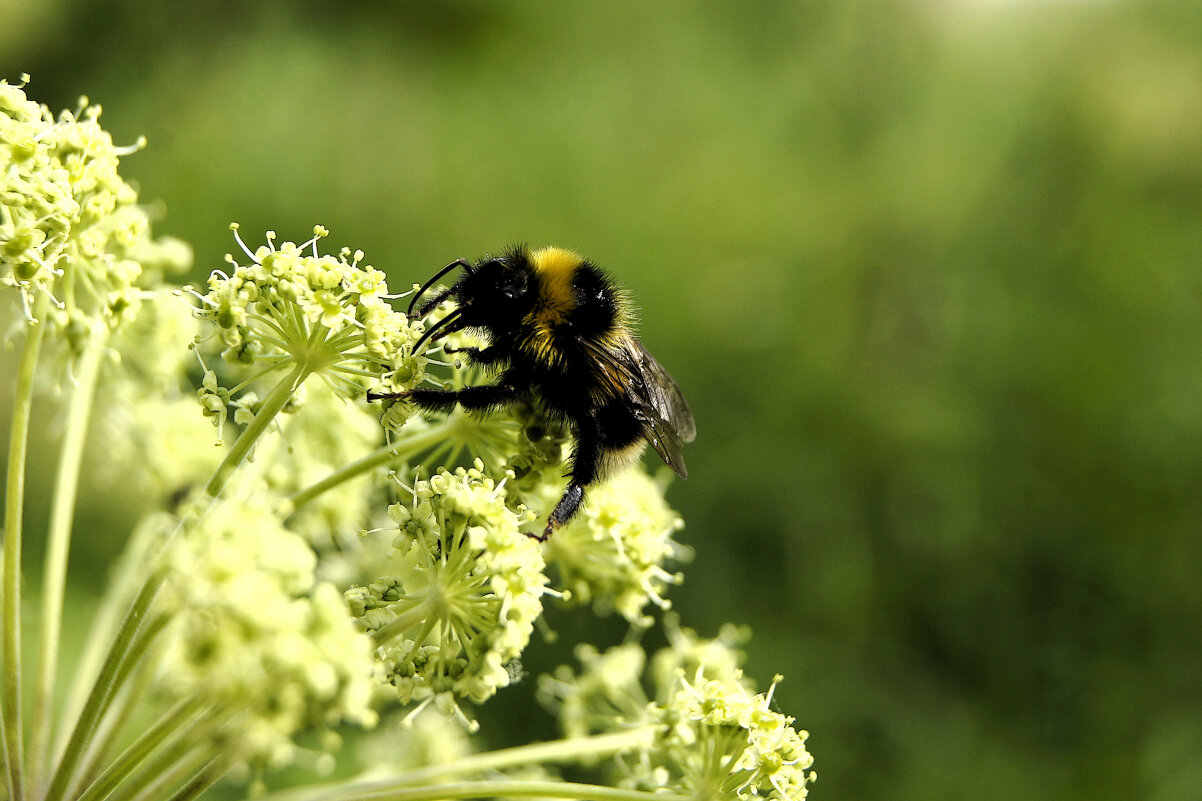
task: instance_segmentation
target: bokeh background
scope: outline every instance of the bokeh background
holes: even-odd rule
[[[458,256],[475,256],[514,241],[575,247],[610,269],[639,300],[643,339],[686,388],[699,424],[688,455],[691,478],[670,488],[697,556],[672,596],[685,624],[712,635],[723,620],[752,625],[748,670],[764,684],[780,671],[779,704],[809,730],[819,773],[814,799],[1202,799],[1202,5],[1192,1],[917,0],[651,3],[427,2],[3,0],[0,4],[0,75],[32,74],[31,96],[60,109],[89,94],[118,142],[150,141],[122,167],[165,212],[155,227],[195,246],[198,277],[223,264],[231,222],[301,240],[320,222],[404,287]],[[74,593],[88,593],[121,543],[93,530],[74,564]],[[500,732],[540,736],[524,704],[499,700]],[[597,636],[622,635],[604,620]]]

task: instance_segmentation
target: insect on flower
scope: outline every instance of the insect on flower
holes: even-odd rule
[[[630,312],[623,292],[604,271],[574,252],[554,247],[535,249],[515,245],[497,257],[485,257],[472,264],[462,258],[446,266],[418,290],[408,307],[411,318],[419,299],[441,278],[456,267],[464,270],[458,281],[434,295],[416,310],[423,317],[444,300],[453,300],[457,307],[427,330],[413,349],[465,328],[485,333],[488,345],[445,352],[461,352],[473,362],[499,372],[495,383],[457,389],[417,389],[396,393],[368,393],[369,400],[408,400],[423,410],[446,414],[458,405],[468,411],[487,411],[533,397],[550,416],[568,423],[574,440],[567,489],[551,513],[540,539],[545,540],[579,510],[589,486],[636,461],[647,443],[682,478],[687,477],[682,445],[695,439],[695,422],[678,384],[632,333]]]

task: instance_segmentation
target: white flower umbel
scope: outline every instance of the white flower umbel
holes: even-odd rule
[[[484,474],[479,461],[474,467],[450,473],[442,471],[427,480],[415,481],[409,502],[394,504],[388,512],[398,526],[394,546],[403,556],[403,573],[348,591],[348,601],[378,645],[383,680],[395,687],[401,703],[435,704],[457,710],[459,698],[482,702],[514,679],[514,663],[529,641],[535,619],[540,615],[547,582],[538,543],[519,532],[520,515],[505,506],[503,487]]]
[[[318,243],[329,232],[317,225],[312,239],[299,245],[285,241],[277,247],[273,233],[268,232],[268,244],[251,251],[237,238],[248,260],[244,265],[229,255],[230,272],[216,271],[210,276],[207,293],[192,292],[198,301],[197,314],[214,324],[228,363],[249,368],[251,373],[229,390],[219,385],[216,374],[208,370],[199,396],[206,413],[220,427],[231,399],[268,378],[274,383],[258,401],[247,405],[246,426],[206,489],[215,498],[232,470],[247,457],[255,443],[281,410],[300,399],[296,395],[305,380],[316,375],[343,398],[362,399],[366,388],[392,373],[392,364],[419,333],[409,326],[407,317],[391,308],[383,273],[362,263],[363,252],[343,249],[337,257],[319,254]],[[420,374],[411,375],[414,384],[422,379]]]
[[[153,241],[149,235],[149,220],[134,190],[117,172],[120,158],[144,147],[144,139],[131,147],[117,147],[98,121],[102,110],[81,97],[78,109],[53,116],[49,109],[27,99],[23,88],[0,80],[0,284],[20,289],[29,320],[45,321],[67,333],[72,341],[82,344],[84,332],[97,322],[115,327],[135,316],[145,263],[177,270],[191,262],[189,249],[177,240]],[[50,301],[50,315],[36,313],[40,301]]]
[[[337,589],[315,582],[316,555],[304,539],[284,528],[276,516],[260,507],[222,502],[211,509],[201,522],[177,536],[165,554],[165,583],[154,612],[164,618],[164,654],[158,665],[154,684],[163,695],[201,705],[204,737],[197,737],[193,728],[180,738],[179,748],[192,748],[214,757],[213,740],[226,741],[242,760],[280,765],[294,761],[297,733],[347,723],[373,725],[377,714],[369,707],[372,640],[356,628]]]
[[[564,588],[570,592],[573,602],[590,603],[602,613],[614,610],[633,624],[646,627],[654,621],[645,611],[649,604],[664,609],[670,605],[663,593],[668,586],[680,582],[681,576],[668,570],[668,566],[688,558],[690,551],[671,537],[683,527],[683,521],[666,503],[662,490],[639,466],[600,484],[590,491],[588,501],[581,512],[549,540],[546,550],[548,559],[559,572]]]
[[[703,640],[688,630],[672,628],[670,645],[651,658],[652,669],[644,677],[642,648],[633,644],[616,647],[603,653],[586,646],[578,652],[583,669],[578,673],[565,666],[539,683],[543,701],[556,710],[568,736],[583,739],[650,726],[656,733],[651,740],[625,751],[614,765],[614,778],[620,786],[653,792],[677,793],[696,799],[799,801],[807,796],[808,784],[816,778],[805,742],[809,733],[792,728],[793,719],[771,709],[778,675],[767,693],[756,693],[738,666],[743,656],[731,646],[745,635],[728,628],[717,639]]]

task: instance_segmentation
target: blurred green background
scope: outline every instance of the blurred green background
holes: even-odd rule
[[[884,0],[879,2],[513,3],[366,2],[5,0],[0,8],[0,75],[32,74],[30,96],[59,109],[88,93],[118,141],[151,140],[122,170],[167,211],[156,227],[195,245],[198,277],[221,265],[235,219],[251,241],[267,227],[299,242],[320,222],[404,287],[458,256],[472,257],[514,241],[575,247],[611,270],[638,298],[644,340],[687,390],[700,435],[687,452],[691,478],[670,489],[697,557],[672,597],[686,624],[712,635],[726,619],[753,625],[749,670],[764,686],[776,671],[786,676],[775,697],[811,734],[820,776],[814,799],[1202,799],[1202,25],[1200,3]],[[77,566],[85,589],[96,564]]]

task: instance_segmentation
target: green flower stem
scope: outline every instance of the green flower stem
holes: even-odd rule
[[[333,472],[319,481],[293,494],[290,499],[293,510],[298,509],[332,488],[398,459],[410,457],[438,444],[446,439],[453,429],[453,423],[444,421],[434,425],[424,431],[391,444],[383,446],[353,462]]]
[[[21,587],[20,582],[25,470],[36,367],[46,325],[44,320],[49,308],[49,293],[42,292],[37,295],[32,313],[35,322],[26,326],[26,337],[18,371],[11,426],[9,457],[7,469],[4,553],[0,623],[2,638],[3,689],[0,693],[0,716],[3,720],[3,740],[8,798],[12,801],[25,801],[25,787],[21,700],[22,696],[20,668]]]
[[[254,801],[335,801],[418,785],[428,785],[441,779],[523,766],[581,762],[602,758],[627,748],[647,746],[658,732],[659,726],[644,726],[626,731],[521,746],[465,756],[451,763],[427,766],[403,772],[387,779],[350,783],[343,781],[316,787],[287,789],[257,797]]]
[[[430,611],[430,596],[427,597],[412,607],[406,610],[380,628],[369,632],[374,641],[379,644],[386,643],[418,624],[426,620],[428,624],[414,641],[414,648],[420,647],[433,621],[427,621]]]
[[[102,801],[132,774],[135,769],[157,749],[166,746],[164,750],[178,752],[176,742],[179,738],[192,735],[199,727],[198,717],[206,704],[197,697],[180,701],[149,727],[97,776],[95,780],[78,797],[77,801]]]
[[[77,720],[81,716],[94,680],[99,673],[109,647],[145,578],[147,566],[164,543],[161,530],[148,527],[142,530],[136,530],[115,567],[107,590],[103,595],[90,623],[88,634],[79,658],[73,669],[74,675],[68,700],[59,718],[53,753],[57,755],[64,752],[66,739],[69,733],[68,722]]]
[[[125,729],[139,713],[144,712],[146,694],[158,672],[159,665],[155,656],[128,661],[135,668],[129,680],[118,678],[118,684],[122,689],[114,697],[109,709],[102,719],[94,737],[94,745],[89,748],[86,760],[78,773],[79,778],[69,794],[72,798],[77,797],[81,788],[90,784],[113,759],[118,747],[122,743]],[[166,625],[162,618],[156,618],[155,625],[160,629]],[[154,643],[157,631],[145,638],[145,642]]]
[[[233,763],[233,759],[227,755],[222,755],[211,760],[199,770],[174,794],[166,801],[193,801],[209,788],[218,782],[229,770]]]
[[[271,389],[266,396],[258,412],[231,447],[204,489],[210,497],[217,498],[235,469],[248,457],[257,441],[266,431],[277,415],[286,405],[293,394],[310,372],[309,368],[303,364],[299,364]]]
[[[186,789],[201,776],[220,766],[220,771],[210,777],[204,787],[209,786],[220,778],[232,764],[234,758],[228,752],[237,750],[233,743],[217,741],[198,744],[185,752],[169,752],[153,759],[127,781],[123,783],[108,797],[108,801],[149,801],[173,797]]]
[[[143,798],[159,800],[169,796],[215,760],[223,760],[226,769],[232,764],[238,750],[235,742],[212,736],[224,718],[219,715],[209,715],[200,725],[195,733],[184,731],[182,737],[171,737],[156,750],[152,750],[147,759],[114,787],[113,791],[106,796],[97,796],[108,801],[130,801]]]
[[[143,624],[161,584],[162,577],[156,572],[150,576],[137,595],[119,628],[58,765],[46,796],[46,801],[63,801],[75,780],[80,763],[92,742],[98,725],[117,691],[121,687],[157,632],[161,629],[161,623],[146,628]],[[258,413],[238,438],[205,487],[207,492],[213,499],[218,496],[236,467],[246,459],[255,444],[285,405],[307,374],[307,368],[299,365],[268,392]]]
[[[402,786],[382,789],[362,794],[340,796],[341,801],[438,801],[442,799],[497,798],[547,798],[576,799],[580,801],[696,801],[692,796],[678,793],[662,793],[554,780],[525,780],[492,779],[415,787]]]
[[[91,691],[70,736],[45,797],[45,801],[62,801],[76,779],[76,772],[94,738],[97,727],[114,696],[155,637],[162,630],[163,620],[153,620],[147,623],[147,615],[162,582],[162,576],[156,572],[143,585],[118,629]]]
[[[465,756],[452,763],[431,766],[407,771],[388,781],[388,785],[394,787],[418,785],[453,776],[501,770],[518,766],[569,763],[600,758],[628,748],[648,745],[655,737],[659,726],[644,726],[639,728],[609,734],[567,739],[521,746]]]
[[[31,786],[38,788],[49,767],[48,762],[60,634],[70,539],[83,451],[100,365],[108,337],[103,328],[93,333],[77,365],[75,386],[66,413],[66,427],[61,444],[55,488],[51,508],[42,590],[40,651],[33,703],[29,762]]]

